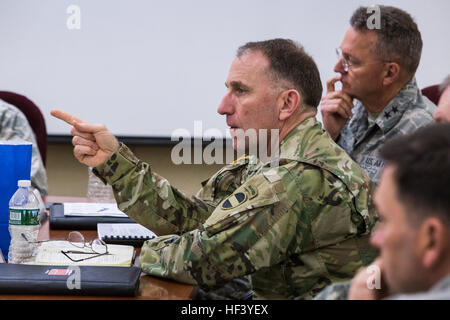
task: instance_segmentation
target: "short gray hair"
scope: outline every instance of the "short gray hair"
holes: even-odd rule
[[[269,62],[269,70],[272,74],[273,79],[277,82],[281,80],[287,81],[295,87],[303,97],[304,103],[308,106],[315,108],[319,105],[323,90],[321,82],[320,75],[318,68],[312,57],[307,53],[301,45],[289,39],[282,39],[278,38],[269,40],[254,42],[249,42],[239,48],[237,52],[237,58],[250,51],[260,51],[265,55]]]
[[[350,20],[350,25],[356,30],[362,32],[367,32],[371,31],[377,33],[377,39],[374,53],[380,58],[398,63],[407,73],[411,78],[415,73],[419,64],[423,45],[420,31],[413,19],[407,12],[397,8],[389,6],[377,5],[380,10],[380,28],[369,29],[367,23],[372,14],[369,7],[360,7],[355,11]]]

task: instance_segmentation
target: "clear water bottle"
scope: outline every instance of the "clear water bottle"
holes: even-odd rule
[[[8,263],[33,263],[37,249],[36,243],[40,226],[39,212],[40,212],[39,202],[35,195],[30,189],[31,184],[30,180],[18,180],[18,189],[12,197],[9,203],[9,230],[11,239],[8,256]]]
[[[92,167],[88,167],[88,179],[87,198],[96,202],[111,202],[111,203],[115,202],[114,194],[111,185],[105,185],[102,180],[97,177],[92,171]]]

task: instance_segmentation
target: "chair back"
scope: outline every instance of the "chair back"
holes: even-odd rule
[[[440,90],[439,89],[439,85],[433,85],[422,89],[421,91],[423,95],[427,97],[429,99],[436,105],[438,104],[441,94]]]

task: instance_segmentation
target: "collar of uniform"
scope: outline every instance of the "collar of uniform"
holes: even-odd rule
[[[318,167],[325,169],[333,174],[346,184],[353,195],[357,197],[360,192],[361,187],[368,188],[371,182],[367,176],[345,152],[331,138],[327,132],[323,129],[321,124],[314,116],[307,119],[295,127],[283,140],[280,145],[280,161],[285,159],[303,162]],[[348,169],[352,172],[350,175]]]
[[[315,131],[314,128],[321,129],[321,125],[314,116],[305,120],[298,125],[292,130],[288,134],[282,141],[280,145],[280,154],[279,158],[283,159],[299,159],[298,155],[303,153],[303,151],[308,143],[311,131]]]
[[[354,115],[352,117],[349,121],[349,125],[353,132],[359,131],[364,132],[366,132],[369,125],[368,120],[368,113],[360,100],[354,99],[354,107],[352,111]]]
[[[436,284],[429,290],[432,292],[438,292],[450,289],[450,275],[448,275],[445,277]]]
[[[410,104],[417,100],[419,91],[415,78],[414,78],[404,86],[400,91],[388,104],[378,116],[375,121],[379,128],[385,133],[394,127],[400,120],[403,114]]]

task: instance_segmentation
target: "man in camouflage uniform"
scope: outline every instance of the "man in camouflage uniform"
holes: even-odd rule
[[[372,184],[369,178],[351,158],[331,140],[315,117],[322,90],[318,70],[313,60],[297,45],[290,40],[276,39],[261,42],[249,43],[239,49],[226,81],[228,90],[217,111],[225,115],[234,141],[236,128],[247,130],[279,129],[279,156],[266,163],[248,155],[223,168],[203,184],[197,195],[189,199],[162,177],[152,171],[149,165],[141,161],[123,144],[118,142],[103,126],[86,123],[62,111],[51,111],[53,115],[74,126],[72,130],[75,156],[83,163],[95,167],[94,172],[113,187],[119,208],[138,222],[156,232],[161,237],[145,242],[138,262],[147,274],[198,285],[207,291],[224,285],[233,279],[250,274],[255,298],[266,299],[310,299],[329,283],[350,278],[358,268],[372,261],[375,254],[368,241],[376,216],[371,201]]]
[[[27,141],[32,143],[31,180],[32,186],[40,191],[41,195],[47,195],[47,178],[45,168],[39,151],[34,133],[25,116],[21,111],[14,106],[7,103],[0,99],[0,140],[16,140],[18,139]]]
[[[333,71],[341,74],[327,81],[327,95],[322,99],[321,109],[324,126],[331,136],[368,174],[373,181],[377,184],[384,164],[378,153],[380,146],[393,137],[411,132],[418,128],[432,123],[435,105],[423,95],[417,85],[414,75],[420,61],[422,46],[421,36],[416,24],[408,13],[396,8],[377,5],[380,9],[380,28],[369,29],[372,15],[365,7],[357,8],[350,21],[351,26],[346,33],[338,53],[340,58]],[[335,91],[335,85],[339,80],[342,84],[342,91]]]

